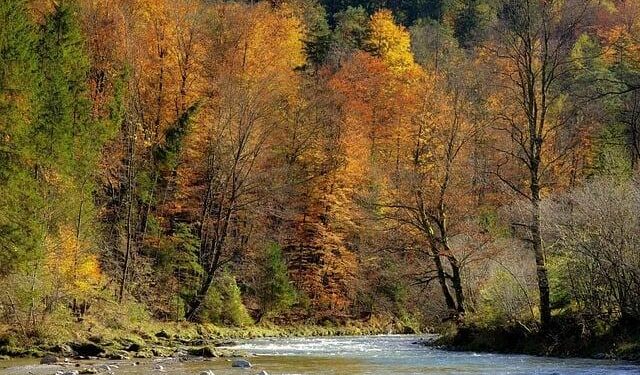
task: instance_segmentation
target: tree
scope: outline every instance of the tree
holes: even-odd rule
[[[327,15],[324,7],[315,0],[297,0],[292,5],[294,9],[298,13],[298,18],[303,22],[305,31],[304,44],[304,49],[309,65],[316,68],[324,63],[328,56],[331,40],[331,31],[327,19]]]
[[[637,181],[632,180],[621,182],[604,178],[597,178],[552,200],[543,201],[543,211],[549,219],[544,228],[545,238],[554,243],[554,251],[560,255],[560,285],[578,305],[583,319],[589,323],[588,327],[594,327],[593,320],[597,319],[606,325],[612,325],[618,321],[632,325],[640,321],[640,300],[638,294],[640,282],[640,258],[637,253],[640,246],[637,234],[640,229],[640,222],[637,213],[640,209],[640,187]]]
[[[517,194],[530,203],[530,220],[521,224],[528,230],[528,237],[535,255],[540,301],[539,307],[542,327],[548,329],[551,321],[550,290],[544,245],[540,230],[542,221],[540,204],[544,191],[553,186],[558,175],[553,173],[561,167],[577,144],[576,131],[564,132],[572,123],[569,105],[560,86],[564,80],[570,77],[570,52],[574,39],[584,24],[585,15],[589,12],[591,1],[583,0],[570,4],[557,1],[510,0],[504,4],[500,16],[501,27],[497,36],[496,55],[503,64],[500,86],[504,91],[502,95],[518,99],[506,106],[504,96],[495,105],[503,108],[496,111],[498,122],[495,127],[496,133],[505,137],[492,148],[502,157],[496,162],[495,175]],[[505,170],[505,166],[512,166],[510,175]]]
[[[79,21],[78,9],[73,1],[66,1],[55,5],[52,13],[47,16],[42,26],[39,44],[39,65],[44,77],[40,87],[40,96],[43,104],[33,134],[36,163],[35,172],[46,205],[43,218],[48,234],[45,240],[45,246],[54,264],[61,258],[69,257],[74,260],[68,270],[60,269],[77,283],[83,267],[89,267],[91,275],[82,280],[88,284],[82,294],[68,293],[67,298],[74,297],[74,309],[77,301],[89,297],[90,288],[96,286],[99,280],[99,270],[92,254],[95,250],[95,214],[93,202],[95,171],[103,144],[111,134],[109,121],[100,122],[91,116],[91,102],[88,95],[89,58],[84,48],[84,40]],[[57,281],[64,282],[64,276]]]
[[[17,261],[30,253],[34,253],[42,234],[42,227],[35,215],[42,203],[36,191],[36,183],[33,177],[29,141],[38,108],[36,89],[40,78],[37,72],[37,56],[35,47],[37,42],[36,29],[29,17],[26,1],[3,0],[0,4],[0,21],[3,25],[0,31],[0,105],[0,264],[0,275],[6,274],[15,266]]]
[[[267,143],[277,121],[276,104],[289,101],[297,79],[294,69],[305,63],[300,21],[283,11],[274,10],[260,4],[252,7],[229,4],[218,9],[227,15],[217,30],[219,44],[213,46],[208,52],[211,59],[219,64],[208,71],[213,90],[209,95],[209,99],[202,111],[207,124],[192,133],[187,145],[187,154],[191,162],[178,170],[181,187],[186,193],[179,204],[183,207],[180,216],[188,216],[195,225],[199,240],[199,261],[204,272],[193,297],[188,303],[187,320],[196,320],[211,287],[221,267],[231,261],[246,249],[247,239],[240,229],[246,222],[250,208],[256,203],[266,171],[260,168]]]
[[[467,262],[474,257],[484,240],[468,217],[475,214],[475,203],[472,199],[473,180],[468,177],[476,134],[482,131],[483,125],[472,103],[480,99],[471,95],[475,90],[470,77],[430,75],[425,73],[415,85],[415,101],[410,108],[411,120],[407,125],[407,135],[399,140],[400,156],[386,163],[388,191],[381,203],[383,218],[395,222],[399,228],[415,238],[417,253],[430,260],[431,266],[426,270],[420,270],[417,279],[418,283],[427,285],[434,281],[439,283],[447,308],[455,315],[464,315],[466,309],[462,271]]]
[[[282,250],[278,244],[272,244],[267,247],[262,260],[262,279],[259,284],[260,288],[258,292],[262,307],[261,318],[268,314],[277,314],[288,309],[295,303],[297,298],[296,291],[289,278],[287,264],[283,256]]]
[[[474,46],[483,36],[493,15],[495,17],[495,11],[485,0],[462,0],[461,9],[454,15],[454,34],[461,46],[468,47]]]
[[[411,51],[411,41],[409,33],[401,26],[396,25],[391,11],[385,10],[381,10],[372,15],[369,25],[369,32],[365,44],[366,50],[379,57],[395,72],[401,72],[411,68],[415,65]]]
[[[364,49],[364,45],[368,32],[369,17],[364,8],[360,7],[354,8],[350,7],[334,15],[336,25],[333,33],[332,50],[331,52],[334,57],[339,59],[346,55],[350,55],[354,53],[358,50]]]

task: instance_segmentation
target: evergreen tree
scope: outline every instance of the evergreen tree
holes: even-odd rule
[[[263,315],[271,313],[276,314],[288,309],[297,301],[297,293],[289,278],[287,265],[282,253],[281,247],[276,244],[272,244],[267,247],[262,263],[263,267],[262,272],[262,279],[260,283],[262,287],[259,294],[263,311]]]
[[[305,51],[309,61],[312,65],[319,66],[324,62],[328,54],[331,41],[331,32],[327,20],[327,15],[325,10],[317,1],[312,1],[309,5],[304,7],[303,17],[307,28],[304,42],[305,44]]]
[[[41,227],[34,218],[34,213],[40,204],[34,191],[35,187],[27,146],[29,142],[28,135],[33,125],[34,111],[37,106],[35,91],[38,79],[35,46],[37,37],[34,26],[30,20],[27,11],[26,0],[0,0],[0,76],[0,274],[8,272],[15,265],[15,261],[33,251],[37,239],[42,236]]]
[[[44,203],[40,218],[47,231],[44,247],[43,263],[49,265],[58,263],[59,267],[41,276],[46,278],[55,273],[59,274],[53,282],[75,285],[61,295],[59,286],[53,286],[61,302],[65,298],[76,300],[91,296],[92,286],[99,281],[99,270],[93,256],[96,241],[95,212],[93,202],[94,176],[102,147],[108,133],[107,123],[102,124],[91,116],[91,102],[88,95],[87,79],[90,65],[74,1],[64,1],[57,4],[41,26],[38,46],[39,68],[43,75],[38,94],[42,103],[32,135],[32,141],[37,183],[40,197]],[[65,263],[70,258],[74,260],[67,267]]]
[[[40,69],[44,77],[40,90],[41,99],[43,103],[34,140],[37,148],[40,167],[47,171],[55,170],[60,173],[77,173],[80,166],[90,161],[80,155],[92,145],[82,143],[86,140],[97,139],[96,134],[89,134],[94,131],[89,117],[90,111],[90,102],[87,96],[86,81],[90,64],[84,49],[84,43],[80,26],[76,18],[74,6],[70,0],[56,4],[52,13],[47,16],[41,28],[41,35],[38,47],[40,62]]]

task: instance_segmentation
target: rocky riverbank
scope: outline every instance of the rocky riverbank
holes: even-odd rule
[[[523,354],[539,356],[562,357],[577,357],[599,359],[612,359],[636,362],[640,362],[640,326],[616,326],[599,333],[589,332],[574,321],[565,318],[561,320],[555,320],[553,328],[546,331],[540,331],[518,324],[495,326],[464,325],[442,335],[437,339],[423,344],[451,351],[463,351],[486,352],[506,354]]]
[[[32,357],[45,359],[50,358],[49,362],[58,362],[66,360],[130,360],[156,358],[187,358],[191,357],[210,358],[229,358],[244,357],[248,355],[228,348],[234,345],[234,340],[267,337],[324,336],[367,335],[385,333],[410,333],[414,330],[397,323],[371,324],[360,322],[353,322],[341,327],[311,326],[255,326],[240,328],[229,328],[203,324],[175,323],[159,323],[127,329],[106,329],[101,327],[78,325],[71,336],[48,339],[39,338],[19,341],[8,335],[0,337],[0,359]]]

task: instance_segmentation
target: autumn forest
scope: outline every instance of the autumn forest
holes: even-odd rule
[[[640,338],[640,63],[640,3],[636,0],[355,0],[225,1],[203,0],[0,0],[0,348],[44,341],[90,327],[127,330],[143,322],[197,324],[242,328],[296,325],[382,327],[399,332],[451,331],[455,341],[487,331],[533,337],[559,332],[579,343],[608,336]]]

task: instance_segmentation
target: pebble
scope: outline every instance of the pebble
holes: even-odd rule
[[[155,365],[154,366],[154,370],[158,371],[159,372],[164,372],[166,371],[164,367],[165,366],[159,365],[161,364],[157,364]]]

